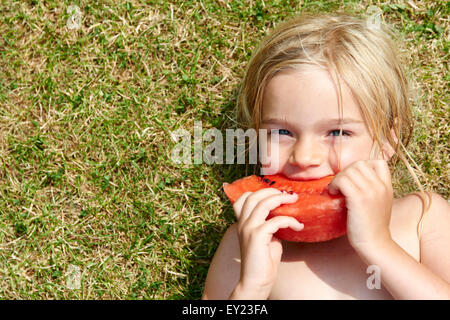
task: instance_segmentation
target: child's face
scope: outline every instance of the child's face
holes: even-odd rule
[[[372,137],[364,122],[359,108],[348,87],[342,82],[342,103],[343,107],[342,144],[340,150],[339,125],[340,117],[338,109],[338,93],[328,72],[312,65],[300,72],[296,70],[287,70],[279,73],[270,80],[264,92],[261,129],[277,129],[279,140],[278,173],[282,173],[289,178],[301,180],[316,179],[335,174],[357,160],[365,160],[369,159],[373,143]],[[338,163],[338,155],[340,151],[340,167]],[[270,151],[270,140],[268,144]]]

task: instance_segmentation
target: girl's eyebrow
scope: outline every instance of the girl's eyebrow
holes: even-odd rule
[[[345,118],[343,119],[328,119],[321,122],[321,123],[326,124],[337,124],[335,125],[344,124],[355,124],[353,123],[360,124],[358,123],[364,124],[364,122],[365,121],[351,118]]]
[[[363,125],[364,121],[356,119],[350,118],[345,118],[343,119],[326,119],[322,121],[319,122],[319,125],[333,125],[346,124],[350,124],[354,123],[356,124],[361,123]],[[288,125],[294,127],[294,125],[285,119],[267,118],[269,119],[264,119],[263,118],[262,123],[267,124],[283,124]]]

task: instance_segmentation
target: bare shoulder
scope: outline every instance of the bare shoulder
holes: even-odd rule
[[[419,192],[414,192],[396,200],[395,203],[397,210],[395,210],[400,216],[402,218],[407,217],[408,219],[418,223],[422,217],[423,209],[427,204],[424,201]],[[424,218],[424,226],[427,226],[426,232],[429,232],[433,229],[429,227],[435,226],[433,222],[441,220],[445,221],[450,218],[450,206],[449,202],[437,193],[428,192],[429,197],[425,196],[428,201],[431,200],[429,209]]]
[[[219,300],[228,299],[240,279],[240,254],[239,239],[237,233],[237,224],[233,224],[228,228],[221,241],[212,260],[207,276],[202,299]]]
[[[422,229],[420,243],[421,259],[421,263],[425,265],[430,269],[447,281],[450,282],[450,206],[447,200],[435,193],[429,192],[431,202],[429,209],[422,218]]]
[[[448,232],[450,225],[450,206],[449,202],[440,195],[436,193],[429,192],[427,198],[429,202],[429,208],[422,218],[423,222],[422,231],[422,239],[421,243],[435,240],[444,237],[448,240],[450,239],[450,236]],[[408,196],[415,196],[416,198],[420,198],[417,192]],[[422,201],[421,212],[422,214],[422,207],[426,205]]]
[[[441,196],[435,193],[430,193],[431,197],[431,203],[428,211],[425,215],[423,219],[423,241],[432,241],[441,239],[445,239],[450,242],[450,235],[448,231],[450,228],[450,206],[447,200]]]

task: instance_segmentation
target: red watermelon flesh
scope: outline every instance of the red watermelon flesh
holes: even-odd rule
[[[330,240],[344,235],[346,232],[346,226],[347,210],[345,206],[345,198],[341,195],[329,195],[325,190],[326,186],[330,183],[334,176],[328,176],[320,179],[307,181],[297,181],[288,179],[281,175],[274,175],[260,176],[252,175],[235,181],[230,184],[225,183],[223,186],[225,193],[233,204],[243,193],[248,191],[253,192],[265,188],[275,188],[281,191],[294,192],[298,194],[298,199],[295,203],[289,204],[284,204],[270,212],[267,219],[281,215],[294,217],[305,226],[301,231],[295,231],[289,228],[279,229],[274,235],[279,238],[284,240],[298,242],[318,242]]]

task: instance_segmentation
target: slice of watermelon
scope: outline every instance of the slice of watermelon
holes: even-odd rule
[[[298,181],[290,180],[283,176],[279,175],[258,176],[253,175],[234,181],[232,184],[224,183],[223,188],[231,203],[234,203],[243,193],[248,191],[253,192],[265,188],[275,188],[281,191],[294,192],[298,194],[298,199],[295,203],[289,204],[284,204],[270,212],[267,219],[281,215],[294,217],[305,226],[301,231],[295,231],[289,228],[279,229],[274,236],[284,240],[298,242],[318,242],[330,240],[345,235],[346,231],[346,226],[347,210],[345,206],[345,198],[341,195],[333,196],[328,194],[325,190],[326,186],[330,183],[334,176],[328,176],[321,179],[306,181]]]

